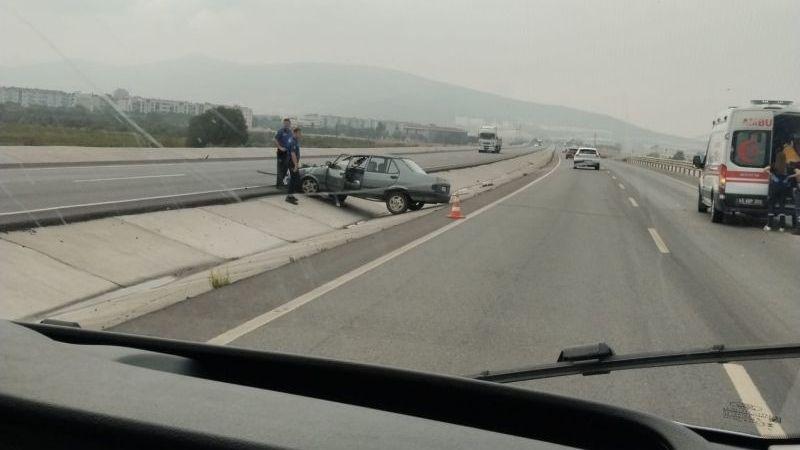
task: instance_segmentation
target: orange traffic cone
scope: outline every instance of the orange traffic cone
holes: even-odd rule
[[[461,211],[460,199],[457,195],[453,195],[451,202],[451,210],[448,217],[452,219],[463,219],[464,217]]]

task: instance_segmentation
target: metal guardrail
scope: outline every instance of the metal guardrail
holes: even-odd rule
[[[659,170],[692,176],[698,178],[701,176],[702,171],[694,166],[692,162],[660,158],[648,157],[629,157],[625,160],[630,163]]]

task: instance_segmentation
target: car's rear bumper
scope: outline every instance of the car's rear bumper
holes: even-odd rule
[[[596,160],[574,160],[574,165],[578,167],[584,166],[585,167],[599,167],[600,163],[600,161]]]
[[[416,202],[433,203],[449,203],[451,197],[448,189],[448,193],[436,192],[413,192],[409,193],[412,200]]]

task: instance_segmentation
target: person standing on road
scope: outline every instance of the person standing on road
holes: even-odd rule
[[[295,127],[292,132],[292,135],[287,142],[287,156],[286,161],[289,171],[288,190],[288,194],[285,200],[288,202],[296,205],[298,202],[294,194],[294,193],[298,191],[300,182],[299,178],[300,148],[301,130],[299,127]]]
[[[798,154],[795,144],[800,142],[800,135],[794,135],[789,146],[792,149],[787,151],[787,178],[790,192],[794,202],[794,207],[792,217],[792,225],[794,230],[794,234],[800,235],[800,154]]]
[[[800,159],[794,147],[794,141],[791,139],[785,143],[772,164],[764,169],[769,175],[768,198],[768,210],[767,223],[764,228],[765,231],[771,231],[775,216],[779,216],[779,230],[783,232],[785,227],[786,205],[786,201],[789,194],[791,194],[791,184],[792,180],[788,177],[788,170],[789,165],[800,161]],[[793,219],[796,223],[796,215],[793,214]]]
[[[286,176],[288,168],[287,158],[288,156],[287,152],[288,140],[292,138],[291,121],[289,118],[283,118],[283,127],[279,129],[274,137],[274,142],[276,146],[276,166],[277,172],[276,187],[282,187],[284,184],[284,177]]]

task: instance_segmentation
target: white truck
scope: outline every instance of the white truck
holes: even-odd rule
[[[482,126],[479,131],[478,138],[479,152],[490,152],[499,153],[502,148],[502,139],[499,135],[497,126]]]

